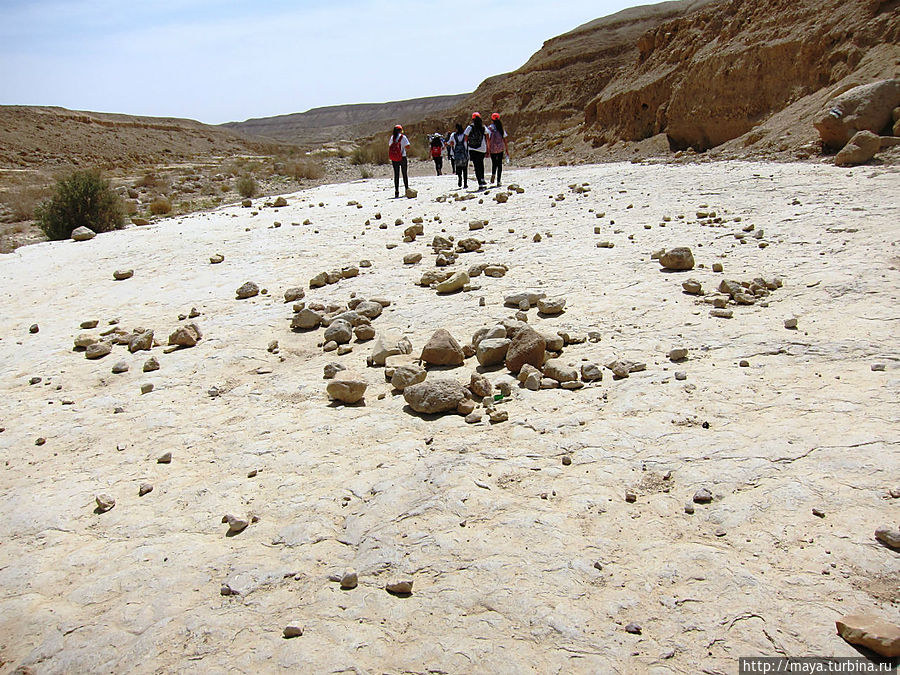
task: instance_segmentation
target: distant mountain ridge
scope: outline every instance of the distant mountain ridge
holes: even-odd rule
[[[470,94],[460,94],[429,97],[381,103],[348,104],[315,108],[301,113],[294,113],[270,117],[249,119],[242,122],[228,122],[220,126],[248,135],[259,136],[302,145],[318,145],[341,140],[353,140],[373,134],[396,123],[407,125],[419,121],[428,116],[441,113],[462,103]]]

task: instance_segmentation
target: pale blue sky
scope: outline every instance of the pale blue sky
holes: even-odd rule
[[[219,0],[0,0],[0,104],[56,105],[74,109],[189,118],[215,123],[303,111],[314,107],[350,103],[375,102],[472,91],[486,77],[519,68],[544,41],[588,21],[636,4],[635,0],[575,0],[554,3],[529,0],[495,0],[489,3],[394,0],[261,0],[254,2]]]

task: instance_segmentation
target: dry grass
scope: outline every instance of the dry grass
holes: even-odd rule
[[[362,165],[367,164],[384,165],[389,163],[389,151],[387,143],[382,141],[372,141],[357,148],[351,153],[350,162],[353,165]]]
[[[283,174],[291,177],[297,180],[305,179],[316,180],[322,178],[325,173],[324,165],[314,160],[307,158],[287,162],[284,166]]]
[[[12,189],[2,195],[2,202],[9,208],[11,222],[19,222],[33,220],[35,216],[35,209],[40,203],[51,195],[52,189],[45,185],[23,185]]]
[[[163,197],[159,197],[149,204],[149,208],[150,212],[155,215],[164,215],[170,213],[172,210],[172,205],[169,199]]]

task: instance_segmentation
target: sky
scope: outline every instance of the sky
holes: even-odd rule
[[[637,4],[634,0],[567,0],[560,2],[525,0],[495,0],[486,3],[396,0],[143,0],[0,0],[0,104],[60,106],[71,109],[196,119],[211,124],[297,112],[328,105],[388,101],[473,91],[486,77],[517,69],[548,39],[594,19]]]

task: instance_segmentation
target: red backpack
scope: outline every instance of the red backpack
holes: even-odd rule
[[[404,134],[400,133],[395,141],[391,142],[389,148],[389,157],[390,161],[401,162],[403,157],[401,146],[401,140]]]

